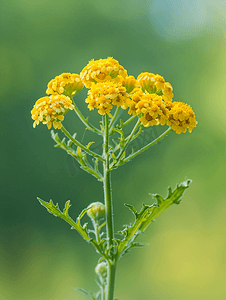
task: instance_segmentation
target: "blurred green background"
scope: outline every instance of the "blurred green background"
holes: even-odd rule
[[[0,103],[1,145],[0,149],[1,163],[0,254],[0,300],[82,300],[86,298],[72,289],[79,287],[96,291],[94,269],[98,257],[91,245],[86,244],[66,223],[50,215],[36,200],[37,195],[48,202],[50,198],[62,208],[65,201],[70,199],[72,203],[71,216],[75,218],[81,210],[92,201],[103,201],[102,185],[72,162],[62,150],[53,148],[54,143],[46,126],[41,125],[33,130],[30,111],[38,98],[45,95],[46,85],[52,78],[64,72],[79,73],[89,60],[113,56],[128,70],[128,74],[136,76],[145,71],[161,74],[174,87],[175,101],[182,101],[191,105],[199,123],[192,133],[178,135],[173,132],[160,143],[124,166],[113,172],[112,180],[116,225],[118,231],[124,223],[132,222],[133,216],[124,208],[123,202],[134,204],[139,210],[142,202],[151,204],[150,192],[165,195],[168,185],[174,187],[186,177],[193,179],[191,187],[187,190],[180,206],[172,206],[151,225],[142,241],[151,244],[142,250],[135,249],[119,263],[115,295],[119,300],[154,299],[193,300],[226,299],[225,279],[226,275],[226,201],[225,177],[226,145],[226,85],[226,46],[225,33],[226,1],[183,1],[175,0],[169,1],[157,0],[149,1],[67,0],[63,1],[25,0],[0,1],[1,41],[0,49],[1,71]],[[88,141],[91,137],[87,131],[84,137],[84,128],[72,112],[67,115],[64,125],[72,132],[77,132],[80,140]],[[78,106],[84,114],[90,115],[93,123],[98,123],[98,113],[89,114],[85,100],[85,90],[77,95]]]

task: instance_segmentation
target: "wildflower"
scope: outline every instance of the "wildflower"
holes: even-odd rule
[[[83,82],[82,84],[79,74],[63,73],[61,75],[57,76],[49,82],[47,88],[46,92],[49,96],[49,94],[63,94],[67,96],[72,97],[77,93],[84,87]]]
[[[94,221],[98,221],[104,218],[105,216],[105,205],[103,203],[99,202],[93,202],[95,203],[91,203],[88,207],[87,215]]]
[[[111,81],[116,83],[121,81],[121,80],[127,76],[127,71],[119,64],[117,60],[116,60],[111,57],[106,58],[108,59],[91,60],[88,65],[84,68],[83,69],[80,74],[82,81],[87,88],[91,88],[93,82],[94,83],[110,81]]]
[[[136,104],[140,101],[141,101],[144,94],[142,90],[139,88],[135,88],[132,93],[131,96],[131,101],[129,103],[129,109],[128,113],[131,114],[135,115],[137,114],[136,111]]]
[[[186,104],[182,102],[172,102],[170,106],[167,102],[166,106],[168,106],[169,112],[168,120],[167,121],[167,125],[171,126],[171,128],[179,134],[182,132],[185,133],[187,129],[188,129],[190,133],[196,125],[197,123],[195,117],[195,115],[190,105]]]
[[[162,97],[155,94],[144,94],[141,100],[137,103],[135,107],[136,111],[136,114],[141,114],[140,120],[145,127],[147,127],[160,124],[163,125],[165,124],[168,117],[168,110],[163,100],[162,101]]]
[[[129,76],[122,80],[122,84],[126,89],[127,93],[131,93],[134,89],[136,86],[137,82],[135,78],[136,77],[129,75],[131,76]]]
[[[86,103],[89,103],[88,107],[91,111],[95,108],[97,108],[99,114],[104,115],[105,113],[109,114],[111,109],[114,105],[121,106],[125,110],[128,106],[128,102],[129,100],[128,95],[126,92],[126,88],[121,85],[123,84],[119,83],[115,83],[108,81],[110,82],[100,83],[95,84],[97,85],[92,85],[91,89],[88,92],[88,96],[86,100],[85,99]]]
[[[71,111],[74,107],[70,98],[64,95],[50,95],[52,96],[47,96],[43,97],[36,101],[36,102],[32,110],[31,111],[33,121],[34,119],[33,127],[35,128],[40,122],[47,125],[47,126],[49,130],[52,126],[56,129],[60,129],[62,126],[61,121],[65,120],[64,119],[64,116],[70,108]]]
[[[173,89],[170,83],[169,82],[165,82],[164,87],[163,85],[162,91],[163,95],[162,96],[163,100],[168,101],[172,101],[172,99],[174,95],[172,91],[173,91]]]
[[[165,81],[163,77],[157,74],[158,75],[156,75],[152,73],[145,72],[143,73],[142,73],[138,76],[137,81],[138,85],[142,88],[143,92],[153,93],[157,93],[158,95],[162,96],[163,100],[170,101],[171,101],[174,95],[173,95],[172,91],[173,89],[170,83]]]

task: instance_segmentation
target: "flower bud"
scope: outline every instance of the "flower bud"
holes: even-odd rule
[[[107,266],[106,262],[102,262],[98,264],[97,265],[95,269],[95,273],[100,277],[106,277],[107,275]]]
[[[87,215],[94,221],[98,221],[104,218],[105,216],[105,205],[103,203],[99,202],[93,202],[95,203],[91,203],[88,207]]]

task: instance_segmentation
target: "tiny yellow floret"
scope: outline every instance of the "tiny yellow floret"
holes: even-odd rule
[[[46,94],[50,95],[59,94],[63,94],[67,96],[72,97],[77,93],[82,90],[82,89],[84,86],[80,78],[80,75],[73,73],[74,74],[68,73],[62,73],[61,75],[57,76],[49,82],[47,87]]]
[[[120,82],[124,77],[125,79],[127,75],[127,71],[119,64],[119,62],[111,57],[106,58],[108,59],[91,60],[86,67],[84,67],[80,74],[81,79],[84,84],[87,88],[91,88],[92,84],[97,84],[95,83],[110,81],[116,83]]]
[[[182,102],[171,102],[171,106],[167,103],[166,102],[166,106],[168,106],[169,112],[168,120],[167,121],[167,125],[172,127],[171,128],[179,134],[182,132],[185,133],[187,129],[188,129],[190,133],[196,125],[197,123],[194,112],[193,111],[190,105],[186,104]]]
[[[46,124],[49,130],[52,126],[56,129],[60,129],[62,126],[61,121],[65,120],[64,119],[64,115],[68,112],[69,108],[70,110],[74,109],[74,105],[72,104],[72,100],[68,97],[64,95],[50,95],[52,96],[47,96],[43,97],[36,101],[36,102],[32,110],[31,109],[32,118],[34,121],[33,126],[34,128],[41,123]]]

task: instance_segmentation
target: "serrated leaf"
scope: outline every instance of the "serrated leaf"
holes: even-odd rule
[[[82,217],[83,217],[87,210],[88,209],[85,209],[81,212],[79,216],[76,220],[76,222],[69,216],[68,211],[71,205],[70,206],[70,201],[65,202],[65,206],[63,212],[60,211],[58,204],[54,205],[51,199],[50,202],[47,202],[39,198],[37,198],[40,203],[47,209],[47,211],[55,216],[59,217],[64,220],[69,224],[70,224],[72,229],[76,229],[84,239],[88,242],[92,241],[87,232],[86,226],[88,225],[84,224],[85,225],[81,226],[80,221]]]
[[[178,183],[176,187],[172,192],[171,188],[168,188],[168,194],[166,198],[165,199],[161,196],[157,194],[152,195],[157,201],[159,205],[159,207],[155,207],[152,212],[148,219],[144,222],[140,228],[140,229],[143,233],[145,230],[151,222],[157,218],[163,211],[173,204],[178,204],[181,202],[183,195],[185,191],[189,186],[189,184],[193,181],[189,179],[186,180],[179,184]]]
[[[148,217],[152,212],[156,204],[150,205],[144,205],[139,213],[136,210],[133,206],[134,205],[126,204],[127,207],[132,211],[135,216],[135,220],[133,224],[129,226],[130,225],[125,225],[125,228],[120,232],[124,235],[124,239],[119,243],[118,248],[118,258],[119,258],[125,254],[131,248],[134,241],[137,236],[140,232],[140,228],[145,221],[146,221]]]
[[[49,203],[44,201],[39,198],[37,198],[38,200],[41,204],[42,205],[47,209],[47,211],[55,216],[58,216],[59,217],[61,213],[60,209],[59,208],[58,203],[55,205],[54,205],[52,200],[51,199]]]

